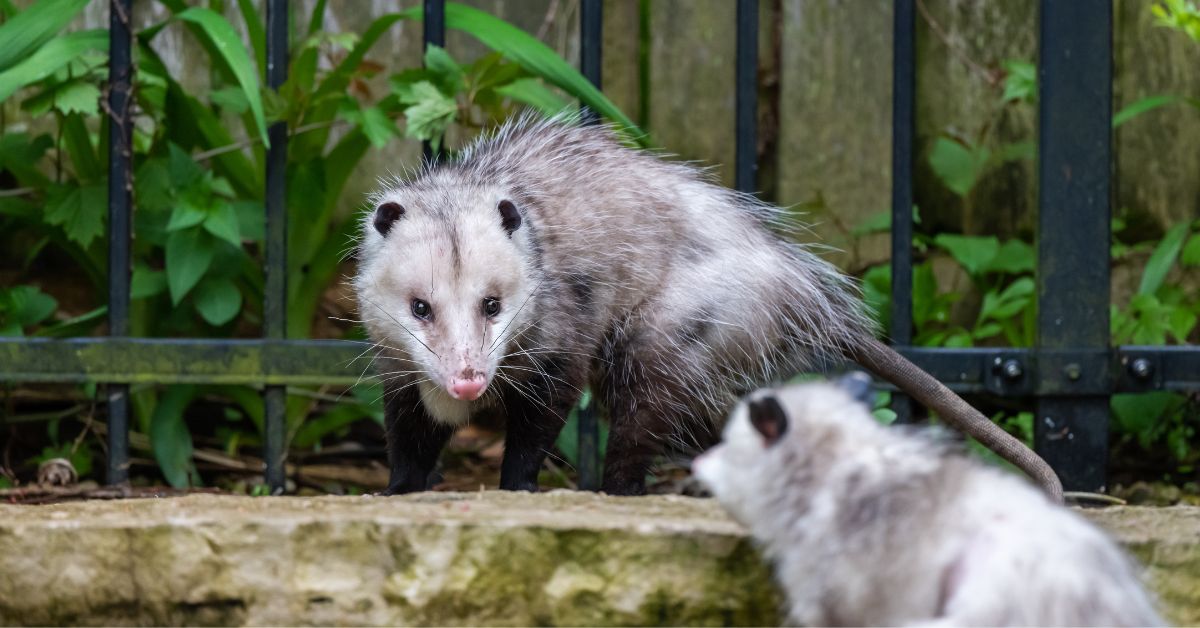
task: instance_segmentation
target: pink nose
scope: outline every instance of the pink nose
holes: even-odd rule
[[[474,400],[481,396],[487,386],[487,379],[482,374],[468,379],[457,377],[452,378],[449,383],[448,391],[453,398],[464,400]]]

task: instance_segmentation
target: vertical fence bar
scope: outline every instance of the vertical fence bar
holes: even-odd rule
[[[108,274],[108,310],[109,332],[112,337],[129,335],[130,271],[132,180],[132,127],[131,106],[132,74],[131,51],[132,43],[131,0],[111,0],[110,5],[110,45],[108,106],[109,110],[109,160],[108,201],[109,237]],[[128,482],[129,443],[128,439],[129,387],[123,384],[111,384],[107,386],[108,416],[108,451],[107,482],[110,486]]]
[[[893,117],[891,267],[891,335],[894,346],[906,346],[912,343],[912,305],[913,259],[911,246],[913,235],[912,209],[914,205],[913,182],[915,119],[915,0],[895,0],[894,5],[893,75]],[[897,415],[897,422],[910,422],[912,417],[912,402],[907,396],[897,393],[893,396],[892,407]]]
[[[594,400],[579,408],[577,413],[578,455],[577,467],[579,488],[585,490],[596,490],[600,488],[599,427],[595,410],[596,404]],[[581,36],[580,63],[581,71],[587,80],[599,89],[602,85],[601,66],[602,56],[602,0],[582,0],[580,20]],[[582,121],[586,124],[594,124],[599,122],[598,115],[585,106],[581,112]]]
[[[1109,346],[1110,260],[1110,225],[1112,0],[1085,2],[1042,0],[1040,10],[1039,60],[1039,110],[1038,343],[1039,351],[1107,351]],[[1109,403],[1107,395],[1078,395],[1070,383],[1096,380],[1097,374],[1080,372],[1081,368],[1099,368],[1095,365],[1068,364],[1062,367],[1067,374],[1042,374],[1065,382],[1060,395],[1040,397],[1035,425],[1035,448],[1058,472],[1067,490],[1103,490],[1106,480]]]
[[[426,51],[430,45],[445,47],[445,0],[423,0],[423,39],[422,52]],[[426,161],[431,161],[437,158],[437,154],[430,141],[424,141],[422,145],[423,156]]]
[[[736,94],[735,131],[735,188],[741,192],[752,193],[757,190],[757,126],[758,86],[757,82],[758,66],[758,0],[738,0],[736,7],[736,51],[735,90]]]
[[[276,122],[268,130],[269,146],[266,165],[266,283],[264,297],[264,335],[267,339],[281,340],[287,337],[287,216],[286,193],[287,137],[286,123]],[[285,490],[286,424],[286,386],[265,386],[264,455],[266,461],[265,480],[273,495]],[[288,0],[267,0],[267,85],[275,90],[286,80],[288,61]]]

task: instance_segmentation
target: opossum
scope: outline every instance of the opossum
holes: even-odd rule
[[[930,435],[883,428],[847,388],[826,381],[758,391],[736,407],[725,429],[724,442],[694,460],[693,471],[735,518],[744,523],[775,565],[775,574],[787,598],[789,619],[803,625],[891,625],[925,623],[946,625],[1149,626],[1163,623],[1138,578],[1135,565],[1110,538],[1078,514],[1060,506],[1016,476],[966,458]],[[850,380],[853,388],[865,389],[860,380]]]
[[[805,247],[788,241],[773,228],[786,215],[784,211],[715,184],[699,169],[624,146],[612,128],[525,115],[466,147],[457,157],[383,184],[364,217],[354,284],[363,323],[378,347],[385,383],[386,429],[391,475],[388,493],[424,490],[439,453],[456,426],[481,413],[501,413],[508,421],[500,488],[536,490],[538,469],[583,389],[590,384],[612,420],[602,490],[621,495],[642,493],[649,464],[668,442],[702,446],[716,439],[722,419],[741,394],[804,369],[819,369],[849,357],[891,381],[944,418],[1029,473],[1057,499],[1062,487],[1045,462],[933,379],[876,339],[853,282]]]

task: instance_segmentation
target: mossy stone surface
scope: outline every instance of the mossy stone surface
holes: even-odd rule
[[[403,625],[766,625],[779,623],[780,596],[758,554],[742,530],[713,501],[680,497],[615,498],[566,490],[539,494],[494,492],[480,493],[433,493],[402,497],[253,498],[211,495],[40,506],[0,506],[0,624]],[[1125,507],[1086,511],[1087,515],[1114,533],[1142,562],[1171,622],[1200,624],[1200,507],[1152,508]]]

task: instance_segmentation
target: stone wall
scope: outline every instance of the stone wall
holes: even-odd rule
[[[780,597],[743,529],[728,518],[713,500],[666,496],[611,498],[584,492],[516,493],[494,491],[462,494],[430,493],[401,497],[254,498],[212,495],[41,506],[0,505],[0,624],[509,625],[766,625],[778,623]],[[1200,622],[1200,507],[1127,508],[1084,511],[1139,556],[1170,620],[1184,626]]]

